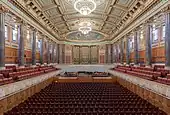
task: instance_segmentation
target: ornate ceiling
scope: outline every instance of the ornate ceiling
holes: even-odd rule
[[[58,41],[62,41],[69,42],[71,41],[75,43],[75,41],[81,41],[79,40],[75,40],[75,38],[71,38],[71,39],[68,38],[69,34],[72,35],[79,29],[80,25],[83,21],[87,21],[91,23],[92,29],[92,31],[96,33],[105,36],[101,39],[94,39],[94,37],[91,38],[91,40],[102,43],[103,42],[108,42],[116,40],[117,40],[118,37],[120,40],[120,35],[124,36],[124,32],[126,34],[127,28],[131,27],[136,20],[139,20],[140,17],[146,14],[147,16],[147,11],[155,4],[159,3],[161,1],[157,0],[94,0],[97,4],[96,8],[93,12],[88,15],[83,15],[74,9],[74,4],[71,2],[75,0],[13,0],[7,0],[10,1],[16,7],[26,14],[21,16],[27,20],[29,20],[25,17],[29,16],[33,22],[31,23],[37,23],[40,31],[42,27],[46,32],[50,34],[51,38],[52,39],[57,42]],[[90,38],[89,37],[86,41],[86,42],[88,42]],[[131,29],[127,29],[130,31],[131,31]]]
[[[69,0],[34,0],[35,5],[41,9],[41,10],[53,24],[58,30],[60,34],[62,40],[67,38],[66,37],[67,33],[69,33],[73,31],[77,31],[79,27],[79,24],[83,21],[87,21],[91,22],[92,26],[92,30],[101,33],[105,35],[105,39],[109,39],[109,35],[112,34],[124,17],[125,17],[129,10],[137,4],[137,1],[135,0],[105,0],[99,5],[97,5],[97,7],[95,11],[90,14],[86,16],[81,15],[81,14],[74,9],[74,5],[69,2]]]

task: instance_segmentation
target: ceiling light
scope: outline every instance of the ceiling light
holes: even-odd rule
[[[80,27],[79,30],[80,31],[84,34],[87,34],[92,30],[91,27],[83,26],[85,27]]]
[[[94,0],[76,0],[74,3],[74,7],[79,13],[83,15],[87,15],[94,11],[96,8],[96,2],[95,4]]]
[[[79,26],[79,31],[83,32],[81,33],[84,34],[88,34],[91,30],[92,32],[91,23],[87,21],[83,21],[79,24],[80,28]]]

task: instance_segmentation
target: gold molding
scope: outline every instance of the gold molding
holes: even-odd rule
[[[170,4],[166,6],[162,11],[165,13],[170,13]]]
[[[0,5],[0,13],[5,13],[9,12],[9,9],[8,9],[4,6],[1,4]]]

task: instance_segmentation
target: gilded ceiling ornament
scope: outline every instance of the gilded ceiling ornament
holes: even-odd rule
[[[163,12],[168,13],[170,13],[170,5],[166,6],[163,10]]]
[[[1,4],[0,5],[0,13],[5,13],[10,11],[6,8],[6,7]]]

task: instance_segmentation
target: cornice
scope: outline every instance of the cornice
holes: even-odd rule
[[[121,29],[123,30],[119,30],[119,31],[116,35],[112,35],[112,39],[111,43],[113,43],[117,41],[119,39],[135,29],[136,28],[140,26],[142,24],[146,23],[146,21],[150,19],[152,17],[158,13],[170,3],[168,2],[164,2],[156,1],[158,2],[153,2],[152,5],[146,7],[148,8],[144,10],[143,8],[143,12],[142,12],[139,14],[138,15],[133,21],[128,24],[123,28]]]
[[[15,1],[16,2],[12,2],[12,3],[6,0],[2,0],[4,1],[0,1],[0,4],[2,4],[10,10],[10,12],[11,12],[16,15],[16,16],[20,18],[27,23],[32,26],[36,28],[36,29],[44,34],[54,41],[56,42],[60,42],[61,41],[57,41],[59,40],[55,38],[59,37],[55,35],[57,34],[52,33],[51,30],[48,29],[47,26],[40,23],[40,20],[36,19],[36,17],[35,17],[29,12],[28,11],[25,7]]]
[[[5,13],[9,12],[8,8],[7,8],[1,4],[0,5],[0,13]]]

